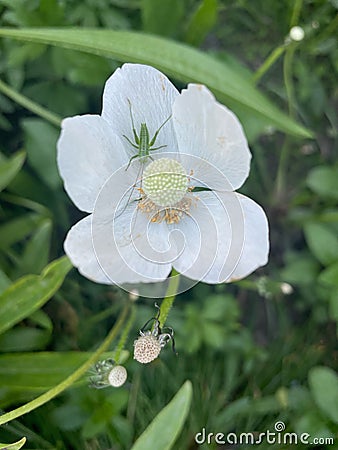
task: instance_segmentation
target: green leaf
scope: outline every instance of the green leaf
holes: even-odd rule
[[[338,263],[336,263],[331,265],[321,272],[318,279],[322,284],[333,286],[337,286],[338,288]]]
[[[283,280],[293,285],[309,285],[313,283],[313,280],[317,278],[319,270],[319,265],[317,261],[309,254],[301,255],[289,260],[281,271],[280,275]]]
[[[307,178],[307,185],[317,194],[325,198],[338,199],[338,167],[331,167],[319,166],[312,169]]]
[[[330,418],[333,422],[338,423],[338,376],[331,368],[318,366],[311,369],[309,376],[309,384],[315,401],[317,405],[326,416]]]
[[[92,354],[88,352],[74,352],[42,352],[6,354],[0,356],[0,386],[8,389],[39,390],[47,390],[56,385],[72,373],[88,359]],[[107,357],[112,357],[110,352]]]
[[[24,436],[21,440],[11,444],[0,444],[0,449],[9,450],[18,450],[22,448],[26,442],[26,438]]]
[[[40,273],[43,268],[45,267],[48,262],[48,258],[50,249],[51,238],[52,228],[52,223],[51,219],[47,219],[43,220],[30,239],[27,244],[24,251],[23,256],[20,262],[20,268],[21,274],[25,274],[29,273],[34,274]]]
[[[323,265],[327,265],[338,260],[338,239],[335,233],[326,225],[318,223],[309,223],[304,226],[304,231],[307,243],[311,251],[314,255]]]
[[[1,237],[0,244],[0,249],[5,250],[15,243],[20,241],[35,230],[40,224],[44,219],[41,215],[33,213],[27,213],[6,222],[0,226],[0,233]]]
[[[182,0],[161,0],[160,6],[158,0],[142,0],[142,19],[144,31],[164,36],[170,36],[176,33],[183,16],[184,10],[184,5]]]
[[[218,4],[217,0],[202,0],[193,15],[189,22],[186,34],[186,42],[192,45],[197,46],[202,43],[209,32],[215,24],[217,19],[217,8]]]
[[[0,191],[2,191],[12,180],[20,170],[22,166],[25,159],[25,152],[19,152],[9,159],[1,159],[0,164]]]
[[[190,408],[192,393],[192,386],[190,381],[186,381],[171,401],[155,418],[133,445],[132,450],[143,450],[156,449],[167,450],[171,449],[183,426]]]
[[[27,154],[29,163],[35,170],[40,177],[47,185],[53,189],[57,188],[62,183],[58,173],[56,162],[56,143],[60,132],[53,126],[40,119],[31,118],[22,120],[22,125],[24,130]]]
[[[49,264],[44,270],[41,275],[29,275],[22,278],[15,282],[0,295],[0,333],[2,333],[14,325],[30,315],[37,310],[49,300],[60,287],[65,277],[72,267],[70,262],[67,257],[63,257]]]
[[[10,279],[2,269],[0,269],[0,294],[11,284],[11,280]]]
[[[0,355],[0,409],[9,405],[24,402],[52,388],[64,380],[91,357],[93,353],[85,352],[38,352],[30,353],[27,352],[23,353],[17,353]],[[127,351],[123,351],[121,357],[122,362],[128,358],[129,354]],[[112,352],[107,352],[102,355],[102,359],[112,358]],[[77,386],[88,382],[87,377],[84,377],[77,382]]]
[[[294,135],[302,137],[312,137],[311,133],[302,126],[296,123],[272,103],[256,89],[254,85],[233,68],[209,55],[183,44],[178,43],[155,36],[151,36],[134,32],[76,28],[29,28],[17,29],[1,28],[0,36],[14,38],[18,40],[49,44],[114,58],[123,61],[149,64],[161,70],[165,73],[183,82],[195,82],[205,84],[213,91],[220,101],[226,102],[227,106],[236,111],[236,105],[244,107],[251,111],[252,115],[265,119],[266,124],[274,125],[279,129]]]
[[[0,336],[0,352],[17,352],[42,350],[46,348],[47,345],[50,340],[51,335],[50,331],[44,330],[38,328],[28,327],[19,327],[19,326],[9,330]]]

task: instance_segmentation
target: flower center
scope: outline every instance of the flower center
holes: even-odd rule
[[[188,190],[188,177],[184,168],[179,162],[173,159],[165,158],[161,158],[150,163],[144,171],[143,176],[143,184],[142,188],[148,199],[157,205],[166,208],[175,205],[183,199]]]

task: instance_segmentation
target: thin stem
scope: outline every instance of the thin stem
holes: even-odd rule
[[[281,57],[284,52],[286,48],[286,46],[285,45],[281,45],[273,50],[263,63],[257,70],[254,75],[253,78],[254,83],[257,84],[263,76],[277,60]]]
[[[18,92],[13,89],[2,81],[0,79],[0,92],[1,92],[25,108],[37,115],[48,121],[54,125],[60,127],[62,118],[57,115],[51,112],[45,108],[34,102]]]
[[[0,426],[39,407],[49,401],[69,387],[83,375],[87,372],[92,365],[96,362],[102,353],[106,351],[119,332],[126,319],[129,308],[129,304],[127,304],[122,311],[117,321],[103,342],[100,346],[87,361],[68,377],[60,383],[35,399],[18,408],[15,409],[1,416],[0,417]]]
[[[296,47],[295,45],[291,45],[286,52],[284,60],[283,70],[286,92],[288,103],[289,117],[294,118],[295,116],[295,108],[294,89],[292,77],[292,67],[293,59]],[[281,197],[286,185],[286,177],[290,154],[291,147],[290,146],[290,141],[288,137],[286,137],[283,144],[281,151],[277,173],[276,180],[276,196],[277,200]]]
[[[161,304],[159,320],[161,326],[164,326],[171,308],[176,297],[179,285],[180,275],[174,268],[171,273],[167,290],[166,295]]]
[[[293,9],[290,21],[290,28],[298,24],[299,20],[299,18],[302,7],[303,0],[295,0]]]

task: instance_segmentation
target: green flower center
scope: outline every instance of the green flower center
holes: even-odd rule
[[[149,199],[157,205],[166,208],[174,205],[183,199],[188,189],[188,177],[184,168],[179,162],[173,159],[165,158],[161,158],[149,164],[143,174],[143,191]]]

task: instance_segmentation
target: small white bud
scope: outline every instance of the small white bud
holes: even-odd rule
[[[281,283],[280,287],[283,294],[288,295],[289,295],[293,293],[293,287],[288,283],[284,282],[282,283]]]
[[[292,27],[289,33],[290,38],[294,41],[298,42],[304,39],[305,33],[303,29],[299,26],[296,26]]]
[[[161,346],[159,340],[155,336],[151,335],[147,335],[141,336],[134,342],[134,359],[143,364],[149,363],[155,359],[159,356],[161,350]]]
[[[120,365],[116,365],[110,372],[108,376],[108,380],[110,385],[114,387],[119,387],[123,385],[126,381],[127,377],[127,373],[126,368]]]

